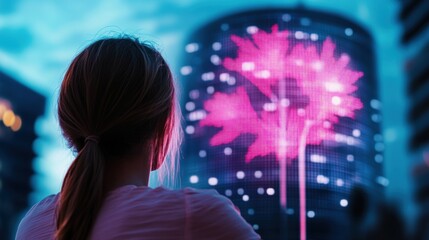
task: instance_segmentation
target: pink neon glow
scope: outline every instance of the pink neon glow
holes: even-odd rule
[[[326,38],[319,51],[315,45],[291,44],[288,31],[279,31],[278,26],[274,25],[270,33],[259,30],[252,34],[250,38],[242,38],[232,34],[231,39],[238,47],[236,59],[226,58],[222,61],[225,68],[239,73],[269,99],[273,99],[269,108],[264,109],[257,109],[252,105],[245,85],[237,88],[233,94],[217,93],[203,104],[208,113],[205,119],[200,121],[200,126],[214,126],[222,129],[213,136],[209,143],[213,146],[230,143],[240,135],[245,133],[255,135],[256,139],[248,148],[245,158],[246,164],[256,158],[275,153],[279,162],[280,194],[280,204],[286,208],[286,172],[287,164],[298,157],[299,174],[300,212],[301,239],[306,239],[305,151],[306,145],[314,145],[321,144],[323,140],[334,140],[335,133],[333,129],[333,124],[338,122],[340,117],[354,118],[355,111],[360,109],[364,106],[359,99],[351,95],[357,88],[354,84],[364,74],[347,68],[351,59],[344,53],[338,59],[334,55],[336,46],[330,38]],[[307,102],[303,105],[296,104],[303,96]],[[288,87],[292,81],[298,87]]]

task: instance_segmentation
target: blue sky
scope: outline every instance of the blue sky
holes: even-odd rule
[[[46,115],[39,119],[35,128],[40,137],[33,146],[38,154],[34,166],[37,173],[34,178],[35,191],[31,201],[37,201],[49,194],[58,192],[65,172],[72,159],[72,155],[61,136],[56,117],[56,98],[62,77],[69,63],[76,54],[92,41],[102,36],[126,33],[156,42],[177,76],[179,72],[181,55],[188,35],[205,23],[227,14],[260,7],[293,7],[301,4],[307,7],[338,13],[361,24],[372,33],[376,46],[380,98],[383,103],[383,133],[385,141],[385,172],[390,181],[387,194],[391,196],[409,196],[410,188],[409,171],[411,162],[406,149],[408,134],[405,118],[407,103],[405,96],[405,81],[402,69],[404,56],[404,52],[399,44],[401,28],[397,21],[398,1],[349,0],[345,1],[323,0],[264,0],[219,0],[215,1],[201,0],[148,0],[144,1],[132,0],[56,1],[0,0],[0,69],[31,88],[47,97]]]

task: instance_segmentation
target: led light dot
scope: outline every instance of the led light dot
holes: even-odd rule
[[[224,150],[224,154],[227,155],[231,155],[232,153],[232,149],[230,147],[226,147]]]
[[[192,175],[189,180],[191,182],[189,183],[195,184],[199,182],[199,177],[195,175]]]
[[[249,196],[247,195],[243,195],[242,198],[242,200],[246,202],[249,201]]]
[[[188,134],[193,134],[195,132],[195,128],[192,126],[188,126],[185,128],[185,132]]]
[[[274,195],[275,194],[275,190],[272,188],[267,188],[266,192],[267,192],[268,195]]]
[[[245,177],[245,173],[242,171],[237,171],[236,175],[237,179],[243,179]]]
[[[214,186],[218,184],[218,179],[214,177],[210,177],[208,180],[208,184],[212,186]]]
[[[199,157],[203,158],[207,156],[207,152],[204,150],[200,150],[199,153]]]

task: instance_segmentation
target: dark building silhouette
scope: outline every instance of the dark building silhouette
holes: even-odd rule
[[[402,23],[403,29],[401,40],[406,52],[405,72],[407,80],[407,89],[409,100],[409,107],[408,118],[411,129],[411,132],[409,145],[411,150],[417,157],[414,161],[414,168],[412,172],[415,188],[414,195],[418,208],[417,224],[415,227],[416,239],[429,239],[429,164],[429,63],[428,59],[429,55],[429,1],[419,0],[401,0],[402,7],[399,15],[399,19]]]
[[[381,198],[388,181],[382,174],[383,151],[384,147],[380,129],[380,114],[372,38],[366,30],[341,16],[303,9],[266,9],[239,13],[218,19],[200,28],[186,42],[183,64],[181,68],[181,82],[184,86],[185,145],[183,149],[182,174],[182,183],[186,186],[201,188],[213,188],[231,199],[240,210],[242,215],[264,239],[300,239],[301,214],[305,202],[306,239],[350,239],[352,224],[348,210],[351,191],[357,186],[366,190],[369,206]],[[354,112],[354,117],[342,116],[344,108],[333,113],[337,118],[321,122],[319,128],[313,128],[308,133],[298,132],[300,116],[305,122],[315,115],[313,111],[328,112],[335,105],[341,105],[347,99],[353,102],[345,107]],[[302,178],[299,172],[299,156],[290,152],[305,149],[303,157],[306,168],[304,182],[306,196],[302,202]],[[314,98],[324,97],[334,91],[341,95],[316,102],[320,104],[330,103],[325,107],[312,106]],[[325,71],[325,80],[314,72],[336,69],[341,61],[345,61],[337,75]],[[344,69],[363,74],[354,83],[346,82],[352,78]],[[329,63],[325,50],[332,47],[329,41],[334,45],[333,56],[334,61]],[[286,159],[286,176],[282,181],[281,157]],[[317,75],[319,80],[309,84],[302,83],[313,77],[313,73]],[[246,58],[235,70],[232,66],[241,58]],[[331,132],[317,141],[320,136],[325,128]],[[293,65],[302,66],[304,70],[296,70]],[[298,134],[298,138],[287,139],[294,134]],[[282,194],[286,195],[286,202],[282,201]],[[272,40],[275,34],[281,37]],[[289,144],[297,147],[285,148]],[[304,149],[300,143],[303,138]],[[283,115],[282,109],[288,109]]]
[[[45,105],[45,97],[21,84],[0,71],[0,239],[14,239],[15,230],[21,216],[21,212],[28,208],[28,198],[29,194],[32,190],[31,183],[31,177],[33,173],[33,168],[32,163],[35,156],[33,149],[33,142],[37,138],[34,127],[36,119],[44,113]]]

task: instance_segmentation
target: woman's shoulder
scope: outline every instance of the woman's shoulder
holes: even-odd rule
[[[28,211],[24,217],[24,219],[30,216],[36,216],[42,214],[50,214],[53,208],[54,210],[58,199],[58,194],[53,194],[46,197],[32,206],[29,211]]]
[[[47,239],[46,236],[50,236],[54,230],[53,226],[55,208],[58,197],[58,193],[54,195],[50,195],[46,197],[37,203],[32,206],[25,215],[19,224],[16,236],[16,239],[30,239],[29,236],[33,236],[32,239]],[[46,228],[46,226],[50,226],[50,228]]]

